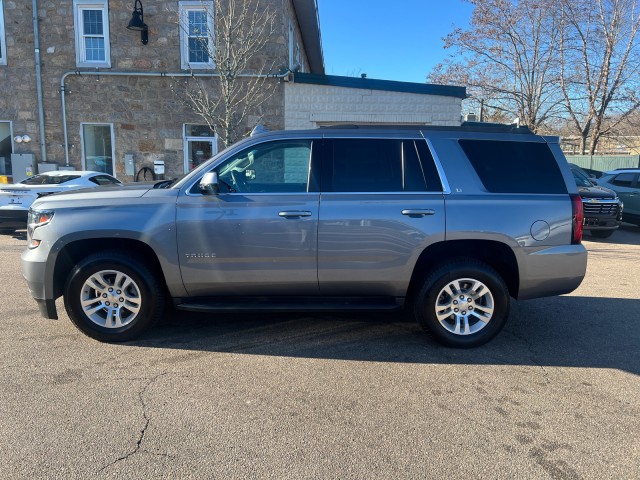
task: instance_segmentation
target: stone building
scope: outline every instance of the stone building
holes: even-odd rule
[[[132,181],[141,168],[163,160],[167,177],[182,175],[219,149],[215,128],[208,127],[198,115],[179,101],[172,89],[176,81],[193,73],[212,73],[212,61],[196,47],[203,30],[180,28],[181,20],[186,18],[189,25],[215,25],[209,12],[213,11],[213,0],[0,0],[0,175],[23,176],[32,172],[15,172],[10,158],[20,154],[33,154],[33,171],[60,166],[105,171],[125,181]],[[316,0],[260,0],[276,13],[275,28],[262,54],[273,67],[274,94],[247,123],[261,122],[267,129],[304,128],[341,123],[459,124],[462,101],[465,95],[463,88],[356,78],[325,76],[317,5]],[[148,30],[148,41],[144,43],[144,33],[127,29],[134,9],[141,13]]]

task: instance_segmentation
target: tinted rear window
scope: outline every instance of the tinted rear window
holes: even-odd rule
[[[460,145],[466,154],[485,187],[488,191],[498,193],[533,193],[556,194],[568,193],[560,170],[551,151],[546,143],[541,143],[506,141],[470,140],[459,140]]]
[[[24,180],[19,183],[31,185],[48,185],[59,184],[74,180],[80,177],[79,175],[59,175],[55,176],[51,175],[35,175]]]
[[[325,179],[323,186],[323,191],[344,192],[411,192],[442,191],[439,175],[425,141],[386,139],[329,139],[325,142],[327,153],[327,161]]]

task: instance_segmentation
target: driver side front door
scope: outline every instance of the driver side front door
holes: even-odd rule
[[[252,146],[233,155],[215,167],[220,183],[220,193],[216,195],[202,195],[197,189],[197,185],[177,200],[177,231],[180,266],[185,287],[190,296],[250,295],[313,295],[318,293],[317,262],[317,239],[319,195],[312,173],[316,156],[314,139],[272,141]]]

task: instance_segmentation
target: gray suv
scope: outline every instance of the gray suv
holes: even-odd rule
[[[57,318],[55,299],[62,296],[71,321],[86,334],[103,342],[133,339],[161,318],[167,305],[188,311],[270,311],[405,310],[441,344],[467,348],[487,342],[501,330],[509,314],[510,298],[525,299],[569,293],[580,285],[586,271],[587,253],[581,242],[583,219],[581,198],[557,139],[537,136],[522,127],[339,128],[274,132],[251,137],[232,146],[167,188],[133,185],[43,197],[32,205],[28,223],[28,245],[22,256],[23,274],[45,318]]]

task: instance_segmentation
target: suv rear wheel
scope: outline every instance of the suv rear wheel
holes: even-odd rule
[[[72,322],[87,335],[100,341],[113,342],[125,341],[136,337],[162,317],[165,303],[164,289],[155,276],[145,265],[119,251],[104,251],[88,256],[77,264],[72,271],[65,285],[64,296],[65,308]]]
[[[488,342],[503,328],[509,313],[510,299],[507,287],[499,274],[487,264],[473,259],[459,259],[439,266],[426,278],[414,300],[414,315],[420,325],[442,344],[452,347],[465,348],[474,347]]]

